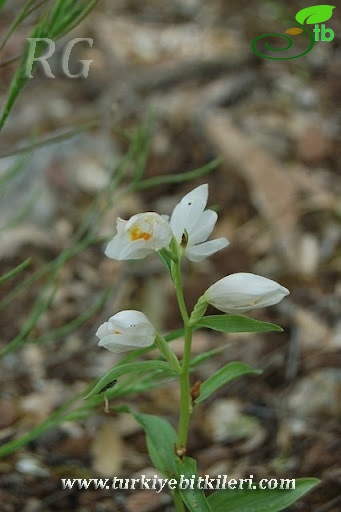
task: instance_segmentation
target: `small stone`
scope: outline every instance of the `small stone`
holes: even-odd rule
[[[208,415],[211,433],[213,440],[217,442],[228,441],[246,440],[254,437],[257,433],[262,428],[257,419],[252,416],[241,413],[242,406],[237,400],[228,400],[222,399],[215,402],[210,409]]]
[[[315,274],[318,268],[320,260],[320,245],[317,237],[307,233],[302,236],[299,248],[298,261],[297,261],[300,272],[306,276],[311,276]]]
[[[331,141],[327,134],[319,127],[312,125],[306,125],[299,135],[297,141],[297,153],[299,158],[307,164],[315,164],[323,160],[329,156],[332,148]]]
[[[292,415],[305,420],[314,417],[319,417],[323,414],[329,416],[338,416],[341,412],[341,403],[340,399],[341,383],[341,371],[336,369],[324,369],[315,372],[300,380],[295,385],[287,398],[287,403]]]
[[[24,457],[20,459],[19,459],[17,463],[16,464],[16,468],[20,473],[27,474],[32,476],[36,476],[45,477],[49,476],[49,471],[45,468],[41,466],[37,460],[31,457]]]

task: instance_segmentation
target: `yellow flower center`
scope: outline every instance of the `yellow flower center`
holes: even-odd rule
[[[136,227],[132,227],[129,232],[131,240],[134,241],[142,239],[145,240],[149,240],[152,236],[151,234],[143,231],[140,228]]]

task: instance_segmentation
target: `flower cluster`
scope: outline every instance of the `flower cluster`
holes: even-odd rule
[[[149,212],[135,215],[127,221],[117,218],[117,233],[106,248],[105,253],[108,257],[118,260],[141,259],[154,252],[169,247],[172,237],[176,240],[179,248],[191,261],[198,262],[227,246],[229,242],[225,237],[210,241],[206,241],[212,232],[217,220],[217,213],[211,210],[205,210],[208,198],[208,185],[204,184],[196,188],[185,196],[176,206],[169,220],[166,215],[161,216],[154,212]]]
[[[175,207],[170,217],[150,212],[135,215],[128,220],[117,218],[117,233],[107,246],[105,253],[110,258],[120,260],[141,259],[154,252],[161,253],[164,249],[172,260],[180,262],[183,255],[193,262],[199,262],[226,247],[230,243],[223,237],[208,241],[217,221],[217,213],[206,208],[208,197],[208,184],[203,184],[186,194]],[[235,273],[221,279],[209,287],[199,299],[192,313],[190,320],[191,326],[200,319],[209,304],[226,313],[238,314],[254,309],[276,304],[289,294],[288,290],[274,281],[251,273]],[[100,345],[114,352],[120,352],[152,345],[157,335],[152,324],[144,314],[138,311],[128,310],[116,314],[99,327],[96,334]]]

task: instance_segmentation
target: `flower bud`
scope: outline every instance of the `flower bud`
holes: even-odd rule
[[[227,313],[238,314],[254,309],[273,305],[281,301],[284,297],[290,293],[286,288],[271,280],[251,273],[235,273],[221,279],[207,289],[203,296],[209,304],[213,305],[217,309]]]
[[[109,318],[109,320],[101,325],[97,330],[96,335],[100,340],[98,345],[102,346],[115,353],[118,353],[149,346],[154,342],[156,335],[156,331],[154,327],[148,319],[142,312],[133,310],[126,310],[120,312]]]

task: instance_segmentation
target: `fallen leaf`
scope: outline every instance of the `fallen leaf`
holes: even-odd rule
[[[297,228],[298,209],[297,202],[297,191],[294,183],[288,177],[286,171],[275,158],[244,133],[224,112],[216,110],[203,116],[203,127],[208,139],[218,150],[228,164],[228,171],[232,168],[240,174],[247,184],[254,204],[260,214],[270,225],[272,237],[289,267],[296,268],[296,249],[299,232]]]
[[[124,452],[123,441],[116,427],[114,422],[111,420],[102,424],[97,431],[91,448],[93,459],[93,466],[94,470],[104,476],[109,477],[117,476],[121,470],[122,466],[123,452]]]

